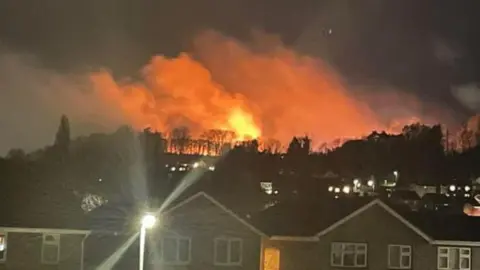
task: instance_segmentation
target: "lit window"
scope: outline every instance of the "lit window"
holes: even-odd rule
[[[388,248],[388,263],[389,269],[410,269],[411,267],[411,246],[405,245],[389,245]]]
[[[264,252],[264,270],[280,270],[280,250],[276,248],[266,248]]]
[[[0,262],[4,262],[6,261],[7,249],[7,234],[3,232],[0,232]]]
[[[444,270],[467,270],[471,269],[471,248],[449,247],[438,247],[437,268]]]
[[[156,255],[160,256],[156,259],[160,259],[160,262],[167,264],[174,265],[184,265],[190,263],[191,255],[191,239],[186,237],[176,236],[171,236],[167,237],[163,237],[161,241],[159,241],[158,247],[156,250],[152,250],[155,254],[152,254],[154,259]]]
[[[242,264],[242,240],[237,238],[216,238],[214,244],[214,259],[215,265],[237,266]]]
[[[42,263],[47,264],[58,264],[58,263],[60,259],[60,234],[43,234],[42,249],[41,260],[42,258]]]
[[[361,243],[332,243],[331,250],[331,265],[339,267],[367,267],[367,244]]]

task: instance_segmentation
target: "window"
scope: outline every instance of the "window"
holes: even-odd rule
[[[266,270],[280,270],[280,250],[276,248],[266,248],[264,252],[264,265],[263,269]]]
[[[389,245],[388,248],[388,263],[389,269],[410,269],[411,267],[411,246],[407,245]]]
[[[361,243],[332,243],[331,250],[331,266],[350,267],[367,267],[367,244]]]
[[[438,269],[455,270],[467,270],[471,269],[471,248],[449,247],[438,247],[437,267]]]
[[[4,262],[6,261],[7,249],[7,233],[4,232],[0,232],[0,262]]]
[[[155,260],[155,255],[159,256],[157,259],[164,263],[173,265],[186,264],[190,263],[191,253],[191,239],[186,237],[176,236],[170,236],[164,237],[159,242],[158,249],[152,251],[157,253],[152,255]]]
[[[58,264],[60,257],[60,234],[43,234],[42,249],[41,259],[43,264]]]
[[[237,238],[216,238],[214,244],[214,261],[215,265],[233,265],[237,266],[242,264],[242,240]]]

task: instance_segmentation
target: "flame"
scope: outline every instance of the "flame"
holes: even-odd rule
[[[175,59],[169,59],[162,57],[155,57],[143,71],[145,82],[125,83],[116,82],[111,74],[105,71],[92,74],[91,78],[99,96],[104,100],[105,104],[110,104],[130,124],[139,129],[147,127],[166,132],[176,127],[187,126],[194,136],[198,136],[203,132],[210,129],[233,130],[238,140],[246,138],[258,138],[261,134],[261,129],[246,104],[245,98],[241,95],[232,95],[224,91],[221,86],[213,81],[209,72],[189,55],[183,54]]]
[[[155,55],[141,73],[142,79],[137,81],[127,80],[117,82],[109,71],[101,71],[90,75],[96,92],[105,106],[105,111],[139,129],[148,127],[164,132],[168,132],[177,127],[184,126],[189,128],[192,137],[201,137],[204,131],[214,129],[235,131],[236,140],[263,138],[274,138],[286,146],[293,136],[307,134],[319,143],[330,142],[337,139],[356,138],[366,135],[375,130],[389,130],[389,125],[397,130],[412,119],[424,119],[422,104],[415,98],[390,89],[383,91],[365,91],[373,94],[373,99],[358,89],[350,90],[351,86],[345,84],[337,73],[321,60],[301,55],[268,38],[266,47],[260,40],[258,47],[246,44],[212,31],[201,33],[195,40],[193,53],[183,53],[174,58]]]
[[[251,139],[257,139],[260,137],[261,133],[260,129],[255,123],[252,115],[246,112],[239,108],[234,108],[231,112],[228,118],[229,127],[228,130],[234,131],[237,136],[235,139],[241,141]]]

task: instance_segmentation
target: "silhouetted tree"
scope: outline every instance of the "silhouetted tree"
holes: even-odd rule
[[[55,138],[54,144],[54,148],[55,154],[59,157],[57,158],[63,159],[67,156],[69,152],[70,142],[71,141],[70,126],[69,121],[66,115],[62,115],[60,121],[60,122]]]
[[[174,128],[171,133],[170,135],[170,139],[171,147],[173,153],[184,154],[190,153],[188,152],[190,146],[191,140],[190,132],[188,128],[186,127],[180,127],[178,128]]]
[[[287,154],[292,155],[296,155],[302,152],[302,147],[300,141],[297,137],[293,137],[287,149]]]
[[[9,151],[6,156],[8,158],[6,159],[21,160],[25,160],[27,155],[23,149],[15,148],[10,150]]]

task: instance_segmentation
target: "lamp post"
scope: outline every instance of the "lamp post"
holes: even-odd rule
[[[144,268],[144,258],[145,248],[146,230],[151,228],[155,226],[157,219],[154,214],[147,213],[142,217],[141,222],[140,236],[139,257],[139,270],[143,270]]]

